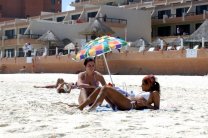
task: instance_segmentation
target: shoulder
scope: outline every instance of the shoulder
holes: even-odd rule
[[[98,76],[103,76],[100,72],[96,71],[94,71],[95,75]]]
[[[85,72],[80,72],[78,75],[78,77],[83,77],[85,74]]]
[[[160,97],[160,93],[157,91],[153,91],[152,93],[151,91],[151,95],[153,95],[155,97]]]

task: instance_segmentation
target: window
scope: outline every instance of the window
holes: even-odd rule
[[[204,9],[206,11],[208,11],[208,5],[203,5],[201,6],[196,6],[196,15],[203,14]]]
[[[6,35],[8,39],[10,39],[14,38],[15,34],[15,31],[13,30],[6,30],[5,33],[5,37]]]
[[[163,15],[167,15],[169,18],[171,15],[171,10],[164,10],[162,11],[158,11],[158,19],[163,19]]]
[[[77,15],[72,15],[71,18],[71,20],[77,20],[80,16],[80,14],[75,14]]]
[[[65,17],[63,16],[61,17],[57,17],[57,22],[62,22],[63,21]]]
[[[197,30],[200,26],[202,23],[199,23],[195,24],[195,30]]]
[[[171,26],[166,26],[162,27],[158,27],[158,36],[170,36],[171,34]]]
[[[180,32],[180,35],[189,35],[190,33],[190,25],[188,24],[184,25],[176,25],[176,28],[179,28]],[[176,31],[177,31],[177,30],[176,29]]]
[[[86,15],[88,15],[88,21],[90,17],[93,18],[97,15],[97,11],[95,12],[90,12]]]
[[[19,30],[19,34],[25,35],[24,34],[27,28],[20,28]]]
[[[55,5],[55,0],[51,0],[51,4],[54,5]]]
[[[188,9],[188,7],[184,8],[180,8],[176,9],[176,17],[182,17],[183,13],[187,13]]]
[[[4,54],[6,58],[6,56],[11,57],[9,56],[14,57],[14,49],[5,49],[5,50]],[[7,54],[8,54],[8,55],[7,56]],[[10,56],[10,54],[11,54],[11,55]]]
[[[19,53],[18,57],[24,57],[24,53],[23,48],[19,48]]]

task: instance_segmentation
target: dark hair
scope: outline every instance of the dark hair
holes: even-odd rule
[[[160,84],[159,83],[155,81],[152,85],[150,89],[152,91],[158,91],[160,94]]]
[[[91,61],[95,63],[95,59],[91,57],[87,57],[89,58],[86,58],[84,62],[84,66],[86,66],[88,62],[92,62]]]
[[[146,76],[143,80],[145,84],[147,84],[151,83],[152,85],[149,90],[150,91],[158,91],[160,94],[160,84],[156,81],[154,76],[147,75],[149,76]]]

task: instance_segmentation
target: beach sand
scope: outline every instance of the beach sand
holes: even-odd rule
[[[208,85],[208,76],[156,76],[161,86],[161,109],[156,111],[151,111],[147,110],[141,111],[134,110],[128,111],[120,111],[86,112],[88,110],[80,111],[74,107],[69,108],[65,103],[70,104],[78,104],[79,89],[72,90],[70,94],[58,94],[55,89],[42,89],[33,88],[34,85],[41,85],[54,84],[57,78],[61,77],[68,81],[76,82],[77,78],[77,75],[69,74],[0,74],[0,138],[23,137],[31,138],[64,137],[86,138],[101,137],[115,138],[120,137],[124,138],[135,137],[208,137]],[[125,83],[129,92],[131,90],[137,91],[142,88],[137,87],[141,84],[141,81],[144,76],[140,75],[125,76],[117,75],[113,75],[114,83],[118,86],[123,87]],[[105,79],[110,82],[109,76],[105,75]]]

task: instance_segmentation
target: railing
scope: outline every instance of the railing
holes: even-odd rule
[[[119,23],[127,24],[127,20],[125,19],[112,18],[108,18],[107,16],[107,18],[103,17],[98,17],[98,19],[100,19],[104,21],[105,22]]]
[[[182,16],[177,16],[176,14],[166,15],[165,13],[161,19],[161,16],[152,16],[152,19],[160,20],[163,21],[161,20],[171,19],[172,21],[172,19],[176,20],[178,18],[182,18],[180,19],[185,21],[187,17],[188,18],[191,17],[189,18],[197,17],[197,16],[201,19],[206,19],[208,14],[207,11],[201,14],[197,14],[196,12],[191,12],[182,14]]]
[[[21,50],[22,51],[17,51],[13,49],[12,51],[4,50],[4,52],[2,51],[0,51],[0,58],[7,58],[22,57],[28,57],[43,56],[52,56],[57,55],[62,56],[60,55],[76,54],[78,51],[79,50],[75,51],[75,49],[67,49],[67,50],[63,48],[60,48],[56,47],[58,48],[53,49],[55,48],[51,49],[44,48],[36,49],[32,50],[31,55],[28,55],[28,52]]]
[[[27,35],[18,35],[8,36],[10,37],[6,36],[2,36],[1,39],[2,37],[1,41],[0,46],[7,46],[18,45],[22,45],[28,42],[35,44],[39,44],[41,42],[36,40],[42,35],[33,34],[29,34]]]

